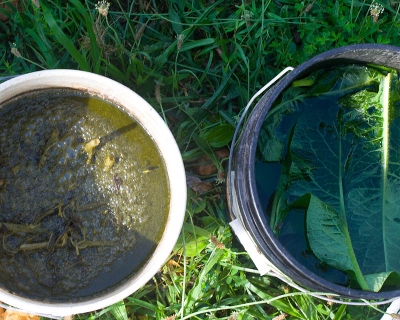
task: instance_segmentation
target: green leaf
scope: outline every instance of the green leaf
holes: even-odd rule
[[[213,128],[208,132],[202,135],[202,136],[208,143],[211,147],[216,148],[220,148],[228,144],[232,139],[234,134],[235,128],[233,127],[229,124],[223,124],[217,126]]]
[[[167,62],[170,55],[175,51],[177,44],[177,40],[176,40],[171,44],[169,45],[159,57],[157,57],[156,62],[156,68],[159,69],[163,67],[166,62]]]
[[[279,126],[282,119],[283,113],[277,113],[275,112],[268,115],[264,121],[261,129],[257,143],[258,143],[258,147],[261,152],[263,161],[268,162],[275,162],[279,161],[283,158],[284,142],[277,132],[277,130],[280,130]]]
[[[337,311],[333,320],[341,320],[342,318],[345,314],[345,312],[347,305],[343,304],[342,304]]]
[[[185,307],[187,311],[185,312],[190,312],[193,308],[195,304],[203,294],[202,286],[207,274],[221,258],[224,253],[224,250],[214,249],[206,263],[201,271],[199,276],[196,280],[194,287],[189,291]]]
[[[199,255],[204,248],[210,243],[209,238],[210,240],[209,232],[206,237],[197,231],[199,230],[193,230],[193,226],[189,226],[184,229],[192,234],[185,236],[185,247],[186,257],[190,258],[191,257],[195,257]],[[174,251],[178,252],[182,249],[183,245],[183,239],[181,234],[178,239],[174,247]]]
[[[301,318],[302,317],[300,313],[292,306],[284,301],[286,300],[280,299],[282,300],[276,300],[272,302],[271,303],[272,306],[289,314],[293,316]],[[268,294],[251,283],[249,281],[246,285],[246,287],[260,297],[261,299],[266,300],[270,299],[273,297]]]
[[[325,112],[319,112],[320,104],[311,105],[302,115],[297,123],[291,144],[292,165],[290,170],[291,194],[298,197],[308,193],[312,193],[306,219],[307,234],[311,248],[319,260],[339,269],[354,272],[362,290],[377,290],[385,280],[381,272],[400,272],[400,262],[397,253],[400,249],[400,234],[397,229],[400,222],[400,203],[396,187],[400,181],[400,151],[397,147],[397,142],[400,135],[400,118],[393,104],[396,94],[391,88],[397,88],[397,76],[390,73],[381,80],[378,94],[366,89],[340,99],[341,105],[328,103]],[[371,275],[366,282],[366,274]],[[376,274],[374,280],[372,274]]]
[[[373,68],[368,68],[361,66],[351,66],[317,71],[305,78],[294,81],[291,87],[286,90],[283,94],[280,103],[268,112],[261,128],[258,141],[258,148],[261,152],[263,161],[268,162],[282,161],[284,154],[284,147],[288,142],[288,133],[297,121],[298,115],[303,109],[308,99],[316,96],[325,95],[344,94],[353,90],[365,87],[375,82],[382,78],[382,74]],[[282,122],[283,116],[291,115],[290,122]],[[298,102],[305,102],[300,104]]]
[[[169,10],[169,16],[172,21],[172,23],[171,21],[172,27],[176,34],[179,35],[181,34],[183,30],[182,25],[180,18],[180,17],[174,9],[172,5],[170,5]]]
[[[205,238],[207,238],[209,239],[211,232],[206,230],[202,228],[185,222],[183,225],[183,227],[186,231],[191,233],[195,235],[199,235]]]
[[[241,57],[245,64],[248,70],[249,68],[249,64],[248,59],[245,54],[242,48],[239,44],[235,42],[235,45],[236,47],[239,52],[240,57]]]
[[[281,17],[271,12],[267,12],[267,14],[270,18],[278,20],[280,22],[286,23],[286,21]]]
[[[380,290],[384,284],[388,285],[389,286],[396,286],[400,285],[400,277],[399,273],[395,272],[381,272],[379,273],[366,275],[365,278],[368,285],[371,290],[376,292],[380,291]]]
[[[51,68],[52,67],[55,65],[54,61],[53,56],[50,52],[46,45],[43,41],[35,31],[29,28],[28,27],[25,31],[36,43],[40,50],[43,54],[46,60],[47,66]]]
[[[212,159],[216,160],[215,155],[208,142],[202,137],[196,134],[193,134],[193,139],[196,143],[199,148]]]
[[[129,301],[131,302],[126,304],[131,305],[136,305],[141,307],[142,308],[148,309],[153,311],[155,312],[159,312],[159,310],[157,307],[150,303],[140,300],[136,298],[130,297],[125,298]]]
[[[323,202],[315,196],[311,196],[306,218],[308,240],[312,250],[320,260],[338,269],[347,271],[351,270],[358,274],[359,282],[365,282],[358,265],[351,243],[350,237],[347,228],[347,222],[338,214],[333,207]],[[365,285],[364,290],[370,288]]]
[[[338,67],[340,68],[329,69],[316,77],[316,84],[310,91],[310,95],[328,95],[343,94],[352,90],[363,88],[375,82],[378,82],[384,76],[380,72],[373,68],[369,68],[364,66],[360,66],[354,65],[355,66]]]
[[[183,153],[182,152],[182,157],[183,161],[188,162],[196,160],[202,156],[203,154],[203,153],[199,148],[196,148],[189,150]]]
[[[304,87],[308,87],[314,85],[315,81],[314,79],[309,79],[305,78],[307,79],[302,79],[294,81],[293,80],[292,86],[295,87],[299,87],[297,86]]]
[[[186,252],[186,256],[190,258],[190,257],[194,257],[196,256],[208,245],[209,241],[209,237],[199,236],[197,238],[188,242],[186,242],[185,248]]]
[[[298,111],[303,110],[303,105],[299,103],[307,96],[304,92],[302,88],[295,87],[291,87],[283,94],[281,103],[275,107],[267,114],[260,131],[258,142],[258,147],[261,152],[262,160],[266,162],[274,162],[281,161],[284,156],[284,146],[288,143],[289,135],[286,133],[290,133],[299,115]],[[291,115],[290,121],[283,123],[282,120],[286,115]]]
[[[285,190],[288,184],[288,179],[285,173],[281,175],[280,185],[276,192],[273,200],[271,216],[270,225],[271,230],[278,236],[280,232],[280,225],[284,220],[290,211],[297,208],[306,209],[309,207],[310,198],[311,196],[310,194],[306,194],[297,199],[292,203],[288,205],[287,202],[287,198],[288,194]],[[286,165],[284,164],[282,168],[285,170]]]
[[[222,92],[225,88],[230,78],[234,72],[236,68],[237,65],[235,65],[231,70],[229,73],[224,73],[223,78],[218,88],[214,93],[212,97],[200,108],[204,109],[207,109],[217,98]]]
[[[112,306],[111,307],[110,312],[112,313],[116,320],[128,320],[127,309],[126,311],[125,303],[122,301],[120,301]]]

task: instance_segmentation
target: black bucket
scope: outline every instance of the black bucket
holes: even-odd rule
[[[230,165],[228,189],[228,198],[231,215],[239,220],[261,253],[278,269],[289,278],[303,287],[316,292],[332,293],[344,299],[391,300],[400,296],[400,290],[396,290],[381,292],[372,292],[353,289],[338,285],[321,278],[296,261],[278,240],[270,228],[266,219],[265,214],[260,202],[256,186],[255,169],[257,142],[261,127],[266,116],[274,102],[284,90],[290,86],[293,81],[303,78],[312,72],[318,69],[347,64],[371,64],[400,70],[400,48],[395,46],[375,44],[358,44],[334,49],[316,56],[293,70],[271,88],[258,102],[249,116],[238,141],[234,149],[230,158]]]

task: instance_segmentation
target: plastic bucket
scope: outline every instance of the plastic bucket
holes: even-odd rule
[[[82,301],[70,303],[52,303],[23,298],[0,288],[0,301],[30,313],[52,317],[61,317],[80,313],[89,312],[109,306],[125,298],[137,290],[153,277],[162,266],[172,251],[180,232],[183,223],[186,206],[186,183],[184,167],[179,149],[171,132],[157,112],[143,99],[127,87],[105,77],[83,71],[67,70],[49,70],[26,74],[0,84],[0,107],[9,100],[19,95],[32,91],[55,88],[67,88],[79,90],[93,94],[116,104],[137,120],[148,133],[156,144],[164,161],[167,170],[170,194],[170,203],[169,212],[163,235],[155,250],[141,268],[130,278],[122,284],[106,294]]]
[[[400,47],[376,44],[361,44],[342,47],[325,52],[309,60],[293,70],[271,88],[260,100],[255,106],[243,128],[239,141],[235,144],[230,161],[229,181],[227,188],[230,211],[233,219],[237,219],[257,251],[261,254],[286,278],[292,280],[299,285],[316,292],[331,293],[347,299],[390,300],[400,296],[400,290],[381,292],[371,292],[347,288],[327,281],[313,273],[298,262],[293,257],[278,240],[270,228],[266,220],[264,211],[261,206],[256,186],[255,171],[255,158],[259,133],[266,115],[277,98],[293,81],[303,78],[313,71],[322,68],[346,64],[372,64],[400,70]]]

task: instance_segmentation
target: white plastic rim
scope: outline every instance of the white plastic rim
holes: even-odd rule
[[[79,302],[68,303],[68,302],[57,303],[43,302],[20,297],[12,294],[5,290],[0,288],[0,301],[17,308],[36,314],[44,314],[59,317],[94,311],[111,305],[125,298],[137,290],[153,277],[166,261],[174,247],[183,224],[186,207],[186,183],[185,172],[181,155],[175,140],[168,127],[156,111],[142,98],[130,89],[117,82],[102,76],[82,71],[57,69],[35,72],[20,76],[0,84],[0,105],[18,95],[31,91],[55,88],[70,88],[90,93],[118,105],[136,119],[149,134],[158,147],[164,161],[168,175],[170,195],[170,208],[164,232],[158,245],[153,253],[137,273],[115,289],[103,295]]]

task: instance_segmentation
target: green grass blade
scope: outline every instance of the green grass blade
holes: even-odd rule
[[[54,61],[53,56],[49,51],[47,48],[47,47],[43,41],[35,31],[29,28],[25,29],[25,30],[30,37],[34,40],[45,58],[45,62],[50,69],[53,65],[55,65]]]
[[[185,222],[183,225],[183,228],[187,231],[193,234],[194,232],[199,235],[201,236],[208,237],[210,236],[210,232],[202,228]]]
[[[131,302],[126,303],[128,304],[126,305],[136,305],[146,309],[148,309],[157,313],[158,312],[159,312],[158,308],[154,305],[150,303],[137,299],[132,297],[128,297],[127,300]]]
[[[271,305],[279,310],[281,310],[293,316],[301,318],[302,316],[297,310],[289,305],[285,302],[281,300],[276,300],[271,302]],[[264,300],[268,300],[274,297],[261,290],[249,282],[246,286],[246,287],[262,299]]]
[[[82,70],[86,71],[90,71],[90,68],[86,60],[78,51],[73,44],[64,33],[57,24],[48,8],[43,4],[42,5],[43,11],[43,15],[46,21],[50,28],[53,32],[56,39],[69,53],[75,60],[79,65]]]
[[[93,72],[99,74],[100,68],[101,57],[99,45],[98,45],[95,33],[93,28],[94,22],[90,17],[86,9],[79,1],[75,0],[70,0],[70,2],[78,11],[83,17],[85,22],[86,28],[90,42],[90,49],[89,51],[91,56],[93,67]]]
[[[221,257],[223,255],[224,251],[216,248],[217,249],[214,249],[209,258],[207,262],[204,266],[198,278],[197,278],[195,286],[190,290],[187,296],[187,302],[185,308],[187,312],[190,312],[194,306],[197,300],[198,301],[202,295],[202,291],[203,281],[207,273],[211,270]]]
[[[347,305],[343,305],[345,304],[341,305],[339,309],[337,311],[335,315],[334,320],[341,320],[342,318],[345,314],[345,312]]]
[[[206,109],[213,104],[213,103],[220,95],[222,93],[226,86],[229,80],[234,72],[236,68],[236,66],[232,68],[232,69],[229,73],[225,73],[223,78],[218,88],[212,96],[201,108]]]
[[[183,30],[182,25],[180,18],[180,17],[176,11],[174,9],[172,5],[170,5],[169,12],[169,16],[172,22],[172,27],[176,34],[179,35],[181,34]]]
[[[215,39],[211,38],[207,38],[205,39],[197,40],[186,43],[186,41],[182,46],[181,52],[189,50],[191,50],[198,47],[205,46],[212,44],[215,42]]]

